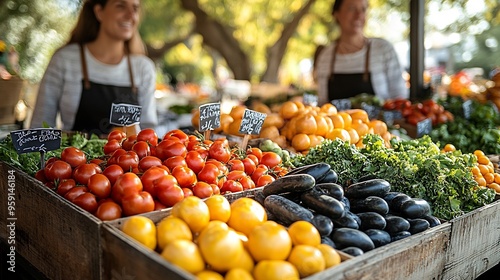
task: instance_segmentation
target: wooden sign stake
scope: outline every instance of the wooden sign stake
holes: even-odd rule
[[[206,130],[204,133],[204,139],[206,140],[210,140],[211,130]]]
[[[246,148],[248,144],[250,138],[250,134],[245,134],[242,141],[241,146],[241,147],[245,152],[246,150]]]

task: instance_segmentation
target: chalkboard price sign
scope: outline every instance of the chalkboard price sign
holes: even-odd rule
[[[112,106],[110,116],[110,123],[114,125],[121,126],[130,126],[135,124],[139,124],[141,115],[141,111],[142,107],[138,105],[134,105],[122,103],[116,104],[112,102]]]
[[[340,111],[347,110],[351,109],[352,104],[350,99],[335,99],[330,102],[338,109],[336,110]]]
[[[387,125],[391,125],[395,122],[393,121],[396,120],[403,119],[401,111],[397,110],[391,110],[387,111],[383,111],[382,116],[384,121]]]
[[[471,115],[473,111],[472,104],[473,106],[473,104],[472,100],[466,100],[468,101],[464,101],[462,105],[462,109],[463,115],[465,119],[470,119]]]
[[[361,104],[361,108],[366,111],[370,120],[373,119],[379,119],[380,107],[371,105],[364,102]]]
[[[242,120],[239,130],[239,133],[244,134],[248,134],[259,135],[264,121],[267,115],[263,113],[247,109],[245,109]]]
[[[10,132],[10,133],[14,147],[19,154],[33,152],[44,152],[58,149],[60,148],[62,135],[61,130],[49,128],[34,128],[36,129],[16,130]]]
[[[427,118],[427,119],[421,121],[417,123],[416,128],[417,131],[416,132],[417,138],[423,137],[422,136],[430,133],[432,129],[432,122],[431,118]]]
[[[303,102],[305,105],[316,106],[317,106],[318,102],[318,97],[317,95],[306,92],[303,95]]]
[[[220,103],[208,103],[203,105],[202,104],[199,108],[200,114],[199,121],[200,119],[199,125],[200,127],[199,126],[200,131],[208,131],[213,130],[220,127],[220,117],[221,113],[220,108]]]

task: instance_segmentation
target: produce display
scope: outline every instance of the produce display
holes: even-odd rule
[[[328,163],[338,174],[339,183],[345,186],[367,175],[386,180],[390,183],[392,190],[404,193],[412,197],[421,198],[428,201],[435,216],[444,220],[449,220],[477,208],[492,202],[495,197],[495,190],[479,186],[471,170],[478,163],[474,154],[464,154],[459,151],[449,152],[441,152],[440,148],[427,136],[418,139],[398,141],[394,138],[391,142],[392,148],[387,148],[380,136],[371,134],[363,138],[364,147],[359,149],[349,143],[339,140],[327,140],[310,150],[308,154],[292,158],[294,165],[299,166],[320,162]]]
[[[320,232],[308,221],[298,221],[286,227],[268,219],[266,209],[254,199],[246,197],[240,198],[230,203],[223,195],[214,195],[204,201],[194,196],[188,197],[173,207],[171,215],[164,218],[156,225],[148,217],[134,216],[127,219],[121,228],[123,232],[159,254],[167,261],[202,279],[254,279],[258,280],[287,279],[300,279],[314,274],[339,264],[341,260],[339,253],[330,245],[321,243]]]

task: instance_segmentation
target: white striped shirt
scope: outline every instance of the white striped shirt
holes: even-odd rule
[[[41,81],[35,107],[30,125],[32,127],[41,127],[44,121],[51,127],[56,127],[56,117],[59,112],[64,130],[72,130],[78,109],[82,91],[82,68],[79,45],[71,44],[58,50],[53,56]],[[138,90],[138,103],[142,106],[140,128],[154,128],[157,124],[156,102],[154,95],[156,77],[154,63],[144,55],[130,55],[134,82]],[[85,46],[85,57],[90,81],[101,84],[120,86],[130,86],[131,84],[126,55],[117,65],[108,65],[97,60]]]
[[[405,85],[405,82],[402,75],[403,72],[396,53],[391,43],[381,38],[369,38],[371,43],[369,60],[370,58],[369,70],[373,89],[377,97],[383,100],[395,98],[409,98],[409,92]],[[317,66],[318,95],[319,101],[319,105],[329,102],[328,97],[328,80],[333,67],[331,63],[335,41],[330,46],[325,47],[318,57]],[[360,51],[348,54],[337,54],[334,69],[336,73],[350,74],[351,73],[364,73],[365,69],[365,58],[367,49],[366,44]]]

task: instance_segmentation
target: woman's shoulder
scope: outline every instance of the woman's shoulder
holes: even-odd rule
[[[63,46],[56,50],[52,56],[52,60],[60,60],[64,61],[71,62],[74,60],[78,60],[80,59],[79,52],[79,46],[76,44],[70,44]]]
[[[155,68],[154,63],[150,58],[144,55],[138,54],[132,54],[131,57],[131,62],[135,67],[139,67],[139,68],[148,70],[153,69]]]
[[[394,48],[392,43],[391,43],[387,40],[383,38],[373,37],[374,38],[369,38],[369,39],[371,43],[374,48],[383,49],[392,49]]]

